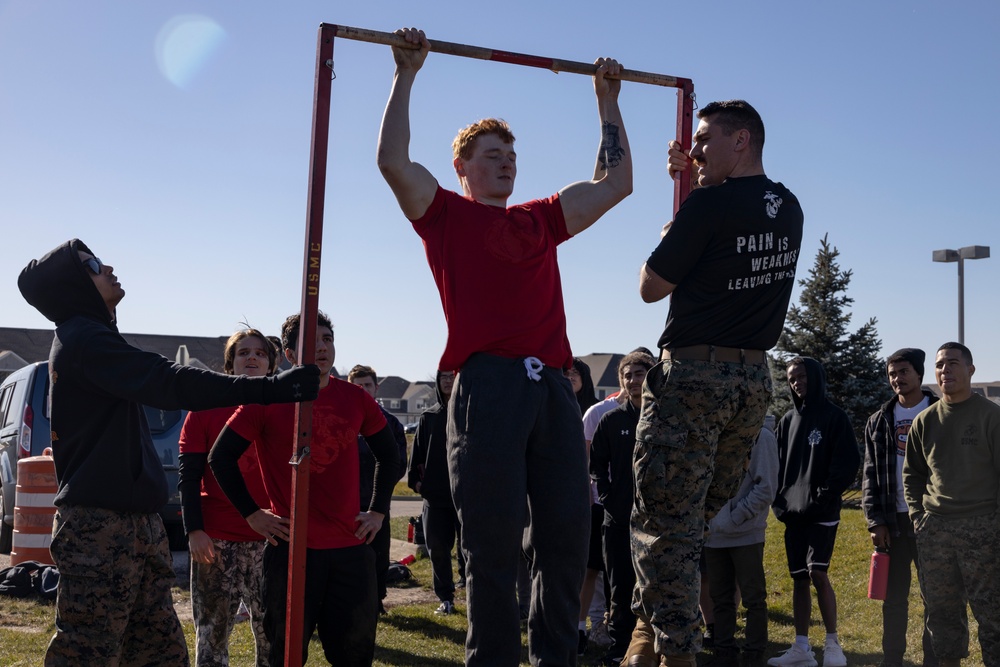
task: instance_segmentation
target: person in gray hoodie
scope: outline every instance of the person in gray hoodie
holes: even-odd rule
[[[778,456],[774,416],[768,415],[748,458],[746,473],[736,494],[710,522],[704,550],[715,617],[714,638],[714,667],[738,666],[739,649],[735,639],[737,608],[736,597],[738,589],[746,610],[745,639],[743,646],[744,664],[750,667],[763,666],[763,654],[768,642],[766,588],[763,560],[767,516],[776,492],[778,476]]]

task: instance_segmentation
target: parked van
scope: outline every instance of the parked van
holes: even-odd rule
[[[0,479],[2,483],[0,494],[0,553],[10,553],[12,544],[17,461],[23,458],[40,455],[51,443],[49,414],[47,362],[38,362],[15,371],[0,384]],[[185,410],[163,410],[144,406],[155,448],[165,470],[170,498],[161,513],[173,550],[186,549],[186,541],[181,520],[179,493],[177,489],[178,475],[178,441],[186,414]]]

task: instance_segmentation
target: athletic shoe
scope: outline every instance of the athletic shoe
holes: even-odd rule
[[[802,649],[796,644],[792,644],[790,648],[783,653],[768,660],[767,664],[772,667],[817,667],[818,664],[814,656],[814,652],[811,648],[807,649]]]
[[[612,645],[613,641],[609,635],[607,621],[603,620],[594,626],[593,624],[589,635],[589,641],[602,648],[606,648]]]
[[[464,589],[466,586],[466,580],[464,577],[460,577],[456,583],[455,586],[456,589]]]
[[[835,641],[827,641],[824,646],[823,657],[823,667],[847,667],[847,662],[846,657],[840,645]]]
[[[454,613],[455,611],[454,605],[452,601],[442,601],[438,608],[434,612],[435,614],[440,615],[449,615]]]
[[[579,641],[578,642],[578,656],[583,656],[586,651],[588,643],[588,637],[586,631],[581,629],[582,630],[578,630]]]

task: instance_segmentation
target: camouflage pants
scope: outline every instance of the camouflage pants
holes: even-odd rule
[[[643,385],[641,413],[634,456],[635,500],[631,518],[631,540],[634,566],[637,578],[632,610],[654,629],[656,652],[661,655],[697,654],[701,647],[700,583],[699,562],[707,522],[735,494],[742,478],[744,463],[761,428],[771,396],[771,382],[767,364],[747,365],[737,363],[667,360],[651,368]]]
[[[47,649],[45,663],[46,667],[88,665],[115,666],[119,665],[168,666],[189,665],[188,652],[181,626],[174,610],[171,589],[175,576],[165,531],[159,515],[116,512],[102,509],[63,506],[57,510],[50,551],[60,572],[56,614],[56,632]]]
[[[979,625],[978,632],[984,666],[993,667],[1000,666],[1000,562],[996,559],[1000,548],[1000,515],[994,514],[965,518],[954,518],[925,514],[918,525],[916,533],[919,564],[918,577],[927,612],[927,627],[931,635],[934,652],[938,659],[967,657],[968,630],[965,610],[966,598]]]
[[[240,602],[244,602],[251,615],[251,628],[256,642],[256,666],[267,667],[270,645],[264,633],[262,588],[263,570],[262,560],[265,541],[240,542],[213,539],[217,560],[210,564],[191,562],[191,599],[196,631],[196,666],[201,667],[225,667],[229,665],[228,643]]]

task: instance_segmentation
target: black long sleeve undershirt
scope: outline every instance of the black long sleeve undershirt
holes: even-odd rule
[[[393,490],[396,482],[399,478],[399,455],[395,439],[391,429],[388,425],[381,430],[370,436],[364,437],[376,461],[375,472],[374,489],[370,505],[367,509],[384,515],[388,513]]]
[[[208,457],[207,453],[183,453],[178,456],[179,466],[179,474],[178,489],[180,493],[182,518],[185,531],[187,535],[196,530],[204,530],[204,526],[201,502],[201,483],[203,478]]]
[[[251,495],[242,476],[238,462],[243,453],[250,447],[251,441],[245,439],[227,426],[220,433],[208,456],[208,461],[220,487],[234,506],[244,518],[248,517],[261,509]]]
[[[208,462],[222,490],[244,518],[248,517],[260,509],[248,491],[238,464],[239,458],[252,443],[225,426],[217,439],[208,456]],[[361,509],[378,512],[384,514],[388,513],[395,482],[399,476],[399,458],[394,437],[390,428],[386,427],[365,439],[376,461],[374,491],[369,507]]]

